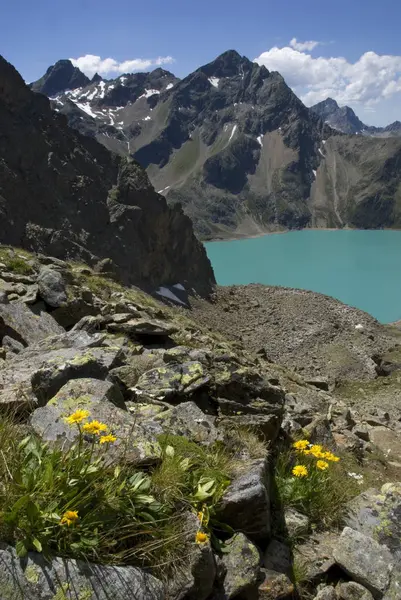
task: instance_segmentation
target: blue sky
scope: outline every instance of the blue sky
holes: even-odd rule
[[[281,71],[289,84],[308,105],[330,94],[342,104],[350,104],[365,123],[382,125],[401,118],[401,38],[399,32],[401,20],[401,2],[397,0],[339,0],[332,2],[313,0],[254,0],[251,4],[238,0],[160,0],[140,1],[71,0],[67,3],[45,0],[16,0],[12,3],[3,0],[1,8],[0,37],[0,51],[20,72],[27,81],[35,80],[42,75],[48,66],[61,58],[82,59],[78,64],[90,71],[91,65],[111,66],[112,70],[103,75],[113,77],[119,73],[120,63],[127,61],[134,66],[151,68],[158,62],[181,77],[228,49],[232,48],[272,69]],[[107,63],[101,62],[108,58],[113,59]],[[82,60],[87,54],[93,58]]]

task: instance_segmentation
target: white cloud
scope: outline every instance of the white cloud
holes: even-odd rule
[[[155,67],[173,63],[174,59],[170,56],[160,57],[153,59],[131,59],[120,62],[112,58],[107,58],[103,59],[99,56],[87,54],[87,55],[77,58],[70,58],[71,62],[89,77],[92,77],[96,72],[102,75],[128,73],[136,71],[146,70],[150,67]]]
[[[366,109],[401,92],[401,56],[395,55],[379,55],[372,51],[365,52],[354,64],[343,57],[313,57],[300,49],[300,45],[294,37],[289,46],[281,48],[274,47],[260,55],[254,60],[259,64],[264,65],[270,70],[279,71],[288,83],[307,105],[311,105],[332,96],[341,104],[357,104]],[[304,42],[311,48],[314,42]]]
[[[321,43],[317,41],[312,41],[298,42],[296,38],[294,37],[289,43],[292,48],[301,52],[304,51],[311,51],[317,46]]]

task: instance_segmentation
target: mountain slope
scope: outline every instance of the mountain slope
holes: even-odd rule
[[[97,82],[55,97],[55,108],[67,113],[70,123],[93,136],[115,152],[133,155],[146,170],[156,189],[167,197],[169,204],[181,203],[193,222],[199,236],[206,239],[257,234],[269,230],[315,226],[325,227],[360,226],[366,227],[401,226],[398,210],[398,187],[401,176],[397,170],[401,139],[389,138],[378,145],[372,137],[339,134],[323,121],[331,110],[341,110],[333,100],[328,103],[322,118],[304,106],[277,72],[270,72],[231,49],[180,81],[160,69],[148,74],[138,74],[107,82]],[[117,109],[111,97],[129,83],[129,102]],[[346,124],[352,119],[354,129],[364,126],[350,109],[341,112]],[[386,206],[386,218],[377,209],[383,202]],[[331,140],[330,152],[326,153],[324,144]]]
[[[42,95],[32,93],[14,68],[0,56],[0,241],[32,250],[48,253],[61,258],[82,259],[94,264],[103,259],[109,259],[108,269],[116,271],[125,281],[149,287],[164,284],[186,283],[201,293],[208,293],[214,281],[212,269],[202,246],[194,237],[190,221],[178,207],[168,208],[164,198],[155,192],[142,168],[134,161],[120,158],[110,153],[93,139],[81,136],[67,126],[65,118],[52,111],[48,100]]]
[[[401,136],[401,123],[397,121],[385,127],[377,127],[365,125],[357,116],[353,110],[347,106],[340,107],[336,101],[331,98],[327,99],[311,107],[310,110],[321,118],[334,129],[344,133],[353,134],[361,134],[369,136],[380,137]]]

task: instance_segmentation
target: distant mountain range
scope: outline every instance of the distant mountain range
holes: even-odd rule
[[[104,80],[96,74],[91,81],[68,61],[59,61],[39,80],[31,85],[33,90],[48,95],[54,109],[66,115],[70,125],[86,135],[92,136],[114,152],[134,157],[145,167],[156,190],[165,195],[169,204],[180,202],[192,220],[199,236],[204,239],[255,234],[269,230],[305,227],[384,227],[401,226],[401,143],[397,123],[383,129],[366,127],[349,107],[341,108],[330,99],[308,110],[276,71],[272,73],[231,49],[181,80],[161,68],[149,73],[124,74],[113,80]],[[343,135],[342,131],[361,135]]]
[[[352,108],[346,106],[340,107],[336,101],[331,98],[327,99],[309,108],[334,129],[349,134],[360,134],[370,136],[384,137],[397,136],[401,136],[401,122],[397,121],[385,127],[377,127],[365,125],[356,115]]]

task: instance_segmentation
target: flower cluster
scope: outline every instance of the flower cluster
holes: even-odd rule
[[[109,428],[106,424],[96,420],[86,422],[82,426],[82,431],[83,433],[95,436],[99,436],[99,443],[102,444],[115,442],[117,438],[109,432]],[[65,417],[65,421],[70,425],[78,425],[81,431],[81,423],[90,417],[90,411],[79,409],[67,417]]]
[[[70,510],[65,512],[63,516],[60,520],[60,525],[65,525],[70,526],[75,524],[79,517],[78,516],[78,511],[70,511]]]
[[[326,471],[329,467],[329,462],[338,462],[340,458],[329,451],[323,449],[322,445],[316,444],[310,444],[309,440],[304,440],[300,440],[293,443],[293,447],[298,454],[305,456],[310,456],[319,460],[313,465],[320,471]],[[292,470],[292,474],[296,477],[301,478],[308,476],[308,469],[305,465],[297,464]]]

